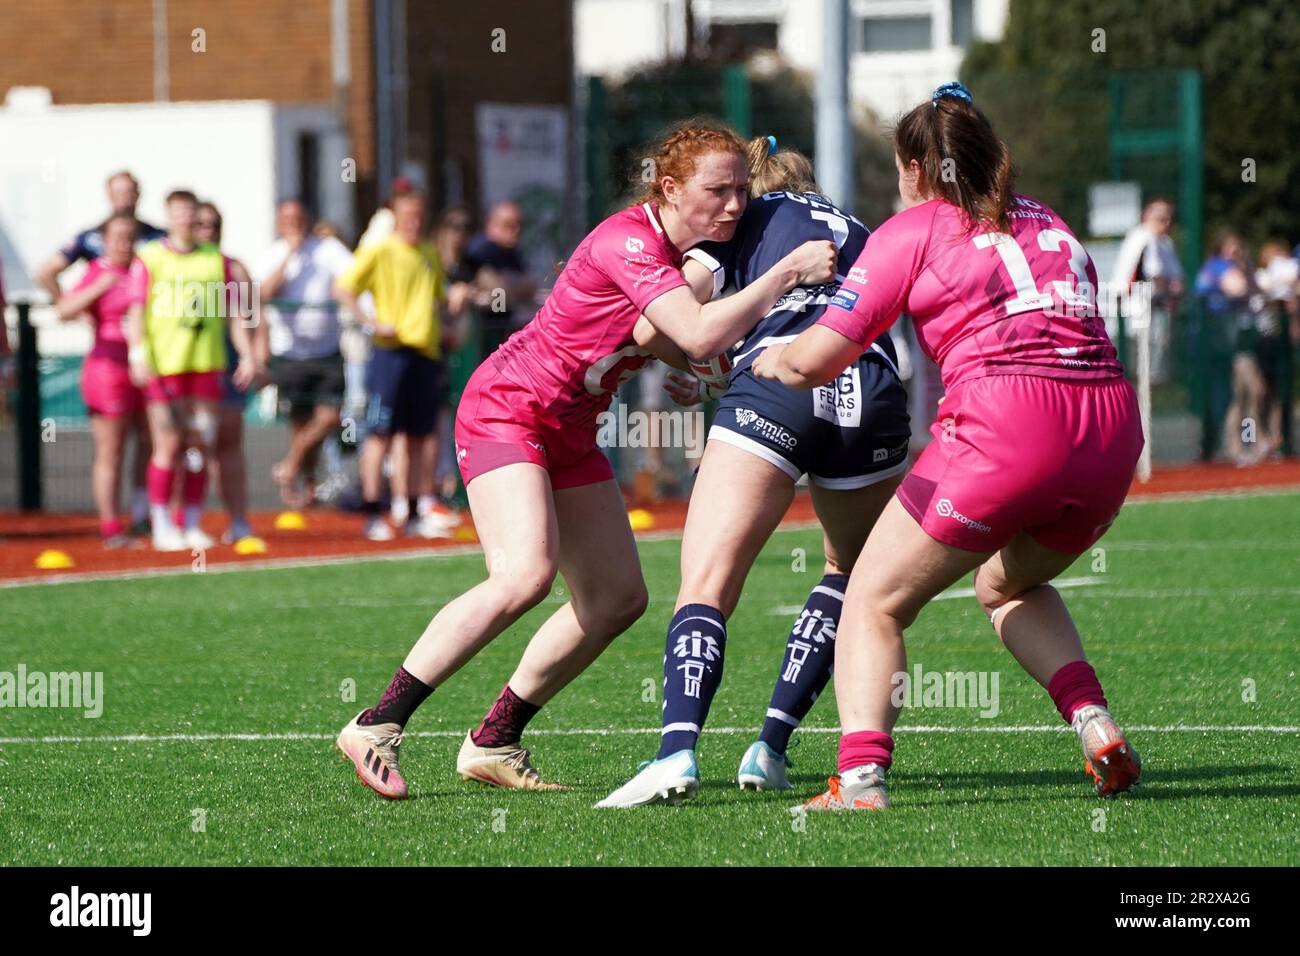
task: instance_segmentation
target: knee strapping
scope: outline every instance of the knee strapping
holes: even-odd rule
[[[197,435],[204,448],[211,448],[215,445],[218,423],[216,416],[207,410],[196,410],[191,415],[189,425],[193,433]]]
[[[1033,585],[1005,598],[988,611],[990,622],[996,632],[999,617],[1007,608],[1010,603],[1014,601],[1023,599],[1026,595],[1039,588],[1046,587],[1050,587],[1050,584],[1042,583]]]

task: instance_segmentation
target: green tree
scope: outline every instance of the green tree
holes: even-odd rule
[[[1064,5],[1052,0],[1012,0],[1002,41],[972,45],[962,66],[962,77],[1007,139],[1024,170],[1023,189],[1039,195],[1082,229],[1087,183],[1106,177],[1108,86],[1110,77],[1123,73],[1128,79],[1126,89],[1145,93],[1145,102],[1125,102],[1130,122],[1144,115],[1170,126],[1168,70],[1195,69],[1203,76],[1205,217],[1207,231],[1230,224],[1257,242],[1271,236],[1300,240],[1300,162],[1295,147],[1300,141],[1300,7],[1294,0],[1172,0],[1153,5],[1106,0]],[[1147,191],[1173,191],[1173,169],[1152,159],[1138,175]],[[1254,160],[1255,182],[1243,181],[1243,160]],[[1146,70],[1149,83],[1137,76]]]
[[[644,188],[652,146],[666,126],[697,115],[725,119],[724,76],[728,64],[711,61],[658,63],[633,73],[609,88],[606,126],[601,132],[609,160],[609,181],[604,186],[608,197],[607,214],[632,201]],[[749,82],[750,115],[748,124],[753,135],[775,135],[780,145],[799,150],[815,161],[815,108],[811,78],[769,53],[752,57],[744,66]],[[855,125],[856,196],[852,199],[829,197],[847,206],[870,227],[890,216],[896,192],[892,154],[869,115]]]

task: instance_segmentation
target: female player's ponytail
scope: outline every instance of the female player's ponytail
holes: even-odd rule
[[[931,100],[914,108],[899,121],[894,134],[896,153],[905,168],[914,159],[920,168],[922,185],[938,197],[962,209],[971,228],[990,226],[1003,233],[1010,230],[1008,214],[1012,204],[1016,172],[1007,146],[996,134],[984,113],[974,106],[970,93],[960,83],[948,83],[938,88]]]
[[[813,165],[809,159],[797,151],[788,148],[778,150],[775,136],[759,136],[750,141],[747,147],[746,156],[750,176],[748,188],[750,196],[755,198],[768,193],[781,191],[822,193],[815,180]]]

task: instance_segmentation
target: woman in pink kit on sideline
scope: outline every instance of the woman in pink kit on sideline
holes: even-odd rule
[[[791,288],[831,280],[837,252],[831,241],[809,241],[785,257],[755,283],[733,296],[701,306],[681,273],[683,251],[699,242],[731,240],[747,201],[746,144],[731,130],[688,122],[668,135],[655,152],[655,178],[642,201],[602,221],[573,251],[539,313],[476,370],[465,387],[456,418],[457,457],[489,571],[487,579],[445,605],[435,616],[376,705],[358,714],[340,733],[337,744],[365,784],[387,798],[402,799],[409,793],[397,760],[404,727],[414,709],[483,647],[549,594],[557,572],[565,578],[569,599],[542,624],[481,726],[466,735],[455,769],[462,778],[508,788],[557,789],[539,778],[519,740],[528,720],[643,613],[648,599],[623,499],[608,461],[597,445],[597,422],[617,388],[657,354],[685,369],[685,353],[701,359],[716,356],[740,338]]]
[[[94,445],[92,484],[103,543],[108,548],[125,547],[131,542],[117,508],[126,436],[136,434],[138,460],[147,461],[151,448],[144,413],[144,392],[129,379],[128,346],[124,333],[124,318],[129,305],[128,274],[133,258],[136,223],[132,215],[120,214],[110,217],[103,226],[104,256],[91,261],[75,289],[59,298],[55,308],[61,320],[71,320],[86,312],[94,322],[94,346],[83,363],[82,386],[84,401],[91,416]]]
[[[915,323],[923,350],[940,366],[946,391],[931,442],[880,517],[851,576],[837,640],[835,683],[842,728],[838,779],[830,778],[830,790],[804,805],[807,810],[878,809],[889,805],[885,774],[892,760],[895,676],[906,672],[903,631],[932,598],[974,569],[976,596],[1008,651],[1049,693],[1064,719],[1078,732],[1097,793],[1107,797],[1129,789],[1141,776],[1138,756],[1116,725],[1069,613],[1050,582],[1101,537],[1120,511],[1144,440],[1134,397],[1096,310],[1096,269],[1078,240],[1055,212],[1012,191],[1014,172],[1007,149],[961,84],[950,83],[902,118],[894,135],[904,209],[874,232],[825,315],[790,344],[770,347],[754,366],[754,373],[796,387],[814,388],[834,378],[906,310]]]

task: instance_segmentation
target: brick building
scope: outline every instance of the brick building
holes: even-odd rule
[[[544,104],[564,108],[572,132],[573,51],[571,0],[503,0],[489,5],[420,0],[161,0],[14,0],[0,10],[0,101],[12,87],[47,87],[54,105],[82,104],[254,100],[327,110],[333,129],[318,130],[322,137],[340,133],[343,155],[355,161],[356,183],[351,189],[353,222],[359,230],[393,175],[412,172],[429,187],[436,207],[458,200],[478,212],[481,159],[475,120],[479,103]],[[320,177],[330,176],[336,156],[308,132],[298,137],[294,190],[319,199]]]

